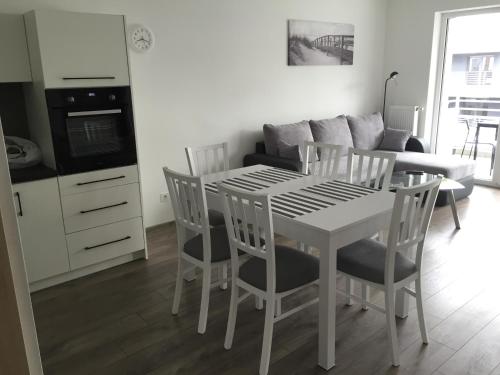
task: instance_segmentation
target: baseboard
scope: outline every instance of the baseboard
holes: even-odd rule
[[[69,272],[46,279],[35,282],[30,284],[30,293],[31,293],[56,285],[79,278],[85,276],[110,268],[126,263],[139,259],[144,259],[146,254],[144,250],[140,250],[133,253],[128,254],[103,262]]]

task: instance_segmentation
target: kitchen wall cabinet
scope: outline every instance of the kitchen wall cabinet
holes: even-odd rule
[[[0,69],[0,82],[26,82],[31,81],[31,75],[26,37],[23,16],[10,14],[0,14],[0,44],[1,48]]]
[[[30,283],[58,275],[69,271],[69,262],[57,178],[52,178],[43,180],[17,184],[13,184],[14,200],[16,207],[22,246],[28,278]]]
[[[120,15],[94,14],[44,10],[37,10],[26,14],[25,17],[30,53],[32,53],[32,64],[40,64],[44,88],[85,87],[114,86],[124,86],[129,85],[129,74],[124,17]]]

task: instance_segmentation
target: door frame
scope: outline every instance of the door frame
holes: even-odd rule
[[[449,23],[451,19],[459,17],[492,13],[500,13],[500,6],[494,5],[482,7],[462,9],[435,13],[434,32],[431,57],[431,65],[429,81],[427,108],[432,108],[432,111],[427,115],[425,132],[428,136],[430,140],[431,152],[436,153],[438,131],[441,108],[441,104],[444,78],[444,70],[446,63],[446,52]],[[474,179],[475,184],[500,187],[500,157],[498,151],[495,158],[495,168],[494,168],[491,181]],[[497,140],[497,150],[500,150],[500,136]]]
[[[2,127],[0,118],[0,295],[5,297],[4,304],[0,309],[0,332],[7,334],[8,341],[0,340],[0,373],[14,373],[22,375],[42,375],[43,371],[33,313],[19,232],[14,204]]]

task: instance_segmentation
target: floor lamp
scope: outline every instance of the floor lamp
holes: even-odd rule
[[[389,81],[394,80],[394,79],[399,73],[395,71],[393,72],[392,72],[386,80],[385,83],[384,95],[383,108],[382,117],[384,120],[385,116],[386,98],[387,90],[387,86]]]

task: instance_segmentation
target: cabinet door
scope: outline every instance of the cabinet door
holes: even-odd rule
[[[24,256],[29,282],[34,282],[69,271],[69,262],[62,217],[62,212],[57,181],[56,177],[39,181],[17,184],[13,186],[15,204],[18,212],[18,219]]]
[[[44,79],[46,88],[73,87],[120,86],[129,85],[128,63],[125,32],[124,17],[116,15],[77,13],[45,10],[35,12],[35,16],[39,41]]]
[[[24,22],[22,15],[0,14],[0,44],[1,48],[0,69],[0,82],[24,82],[31,81],[31,75]]]

